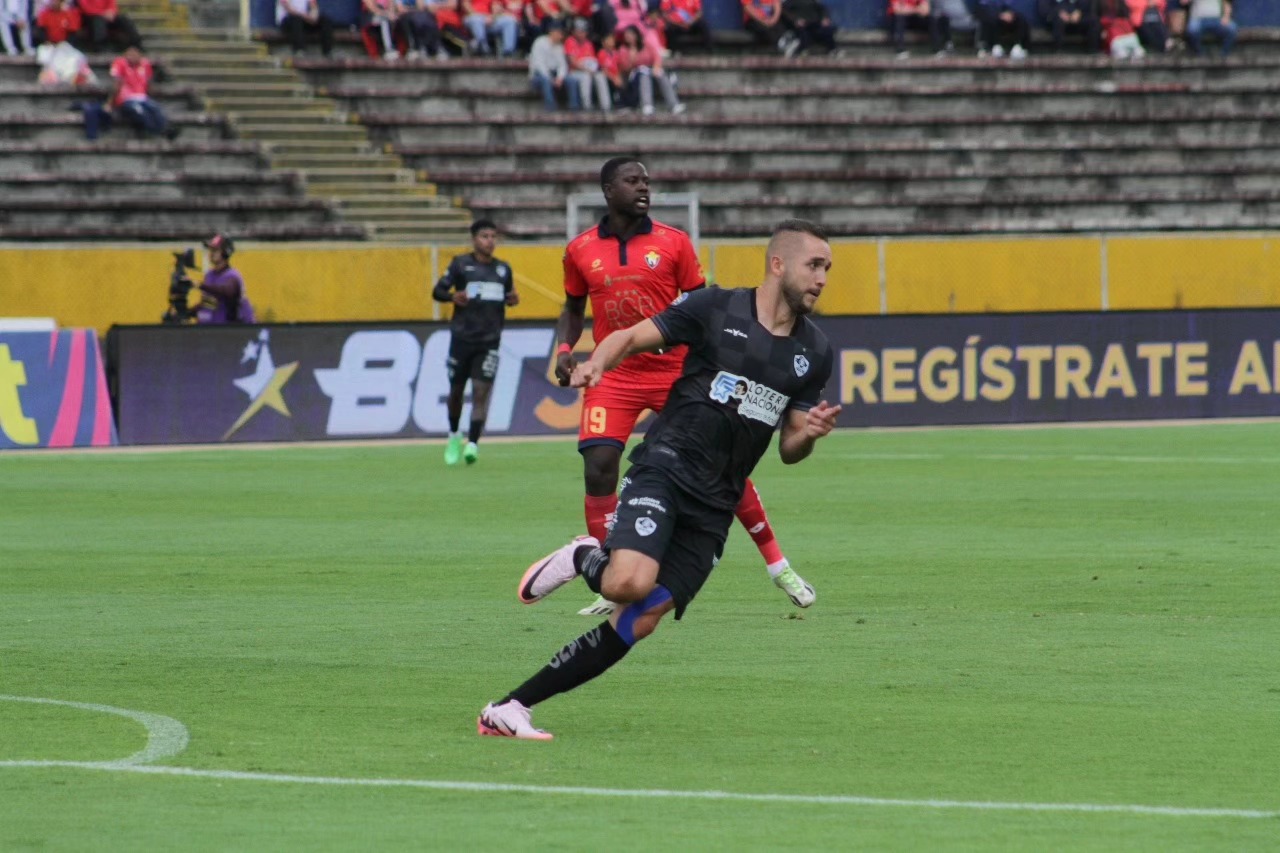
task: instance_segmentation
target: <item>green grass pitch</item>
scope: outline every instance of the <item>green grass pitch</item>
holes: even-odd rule
[[[724,559],[682,622],[668,621],[608,675],[537,708],[534,721],[557,735],[551,744],[476,737],[475,715],[597,620],[575,615],[593,597],[578,584],[531,608],[515,601],[516,582],[527,564],[581,531],[581,465],[570,441],[484,444],[477,466],[445,468],[439,445],[0,456],[0,694],[107,706],[173,717],[191,733],[186,749],[155,763],[197,774],[125,772],[99,768],[14,766],[19,761],[115,762],[142,750],[148,737],[137,720],[71,706],[0,700],[0,850],[544,849],[549,850],[1275,850],[1280,843],[1280,424],[1207,424],[1175,427],[841,432],[822,442],[812,459],[788,469],[771,452],[754,477],[788,556],[818,590],[817,605],[801,614],[770,583],[749,537],[735,528]],[[715,793],[792,795],[790,800],[714,798]],[[1111,810],[1034,809],[1035,804],[1121,807]]]

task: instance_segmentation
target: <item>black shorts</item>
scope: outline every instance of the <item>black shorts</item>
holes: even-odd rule
[[[703,585],[720,558],[734,517],[733,511],[711,507],[682,490],[660,469],[648,466],[632,466],[625,476],[614,523],[605,544],[606,550],[624,549],[638,551],[658,561],[660,565],[657,582],[672,594],[678,620]]]
[[[455,338],[451,341],[446,364],[449,384],[454,385],[465,384],[467,380],[493,382],[498,368],[499,358],[499,345],[498,341],[486,342],[468,342]]]

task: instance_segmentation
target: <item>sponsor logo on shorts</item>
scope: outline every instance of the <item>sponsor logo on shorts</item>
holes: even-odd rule
[[[648,536],[653,534],[657,529],[657,524],[651,517],[641,517],[636,519],[635,526],[636,532],[641,536]]]
[[[648,497],[637,497],[626,501],[629,506],[649,507],[667,515],[667,510],[661,502],[656,499]]]
[[[709,395],[715,401],[729,405],[737,401],[737,412],[744,417],[760,421],[772,427],[776,426],[790,399],[788,396],[769,387],[741,376],[724,371],[719,371],[713,380]]]

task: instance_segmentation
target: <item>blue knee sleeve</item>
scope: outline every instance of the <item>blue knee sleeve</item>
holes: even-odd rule
[[[616,632],[629,648],[636,643],[635,632],[635,623],[640,616],[654,608],[672,600],[672,594],[664,587],[659,585],[654,588],[642,601],[626,605],[622,610],[617,623]]]

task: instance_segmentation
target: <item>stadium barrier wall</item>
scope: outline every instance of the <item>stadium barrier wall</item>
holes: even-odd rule
[[[1280,307],[1280,240],[1269,234],[1181,235],[925,240],[921,239],[839,240],[833,243],[834,268],[820,308],[828,315],[1258,307]],[[240,246],[233,262],[244,275],[260,320],[267,323],[429,320],[446,318],[449,309],[431,301],[430,288],[452,256],[467,249],[459,246],[372,246],[365,244],[258,244]],[[156,323],[164,309],[174,246],[140,248],[34,247],[0,250],[0,313],[10,316],[47,316],[68,327],[94,327],[103,332],[112,325]],[[499,255],[511,264],[522,303],[508,313],[514,319],[554,319],[563,301],[560,243],[500,245]],[[764,270],[764,241],[703,241],[699,254],[710,280],[729,286],[755,285]]]
[[[17,448],[95,446],[108,446],[118,444],[97,335],[92,329],[63,329],[56,331],[0,332],[0,451]]]
[[[837,351],[827,397],[845,404],[840,426],[887,426],[1280,415],[1280,310],[1214,310],[1210,311],[999,314],[927,316],[818,317]],[[447,432],[445,362],[451,333],[444,324],[410,323],[210,327],[117,327],[110,332],[108,348],[122,443],[132,444],[440,436]],[[580,391],[558,387],[549,371],[555,329],[549,324],[513,323],[504,332],[486,432],[520,436],[576,433],[581,411]]]

